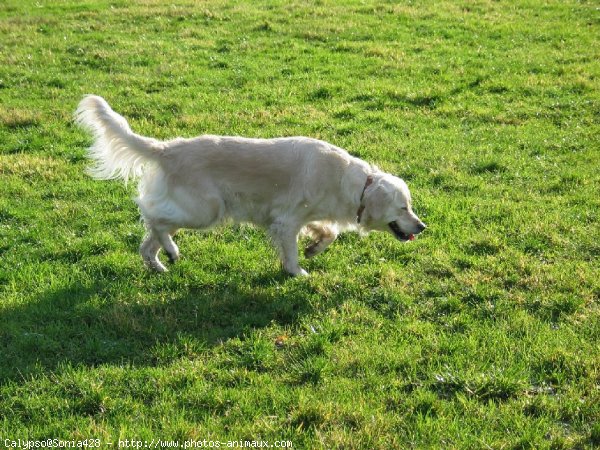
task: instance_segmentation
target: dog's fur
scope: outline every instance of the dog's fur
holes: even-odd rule
[[[298,262],[297,238],[302,230],[314,238],[305,251],[307,258],[317,255],[336,239],[339,232],[347,229],[391,231],[399,240],[408,240],[426,227],[412,211],[410,193],[404,181],[382,171],[328,143],[304,137],[260,139],[206,135],[191,139],[178,138],[168,141],[160,141],[133,133],[125,119],[113,111],[103,98],[89,95],[83,98],[75,114],[76,122],[94,134],[94,144],[89,150],[89,156],[95,163],[89,172],[98,179],[141,177],[137,199],[148,233],[139,250],[146,265],[157,271],[167,271],[158,258],[159,249],[163,248],[172,262],[178,259],[179,251],[172,238],[178,228],[207,228],[229,217],[237,222],[251,222],[266,229],[280,253],[283,266],[291,275],[307,275]]]

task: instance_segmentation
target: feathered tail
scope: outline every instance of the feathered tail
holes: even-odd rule
[[[83,98],[79,104],[74,116],[75,122],[93,135],[94,143],[88,150],[88,157],[93,161],[93,165],[88,169],[88,173],[96,179],[109,179],[122,178],[126,183],[129,178],[140,176],[144,163],[152,161],[159,162],[164,145],[161,141],[141,136],[132,132],[125,118],[113,111],[106,101],[101,96],[89,95]]]

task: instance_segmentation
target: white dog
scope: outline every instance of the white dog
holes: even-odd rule
[[[146,265],[160,273],[167,270],[157,257],[162,246],[172,263],[179,258],[179,251],[172,238],[179,228],[207,228],[229,217],[237,222],[251,222],[265,228],[279,251],[284,269],[292,275],[307,275],[306,271],[299,266],[297,240],[301,230],[311,235],[313,240],[305,250],[305,257],[312,257],[320,253],[335,240],[339,232],[348,229],[389,231],[401,241],[411,240],[426,227],[412,211],[409,189],[403,180],[381,171],[341,149],[323,141],[302,137],[259,139],[207,135],[189,139],[178,138],[168,141],[160,141],[133,133],[124,118],[113,111],[102,97],[86,95],[80,103],[75,115],[77,122],[93,134],[94,144],[89,150],[89,157],[96,163],[89,172],[98,179],[141,177],[137,199],[148,233],[139,250]]]

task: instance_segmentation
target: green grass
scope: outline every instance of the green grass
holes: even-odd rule
[[[163,2],[6,1],[0,7],[0,439],[94,438],[116,443],[118,438],[291,440],[296,448],[590,448],[600,445],[600,81],[600,11],[596,2],[357,2]],[[220,228],[207,233],[183,232],[177,239],[184,258],[164,276],[146,272],[136,251],[144,232],[132,198],[135,187],[91,180],[83,173],[89,137],[74,127],[71,117],[82,94],[100,94],[141,133],[162,138],[205,133],[256,136],[306,135],[324,139],[407,180],[412,190],[416,211],[430,227],[419,239],[404,246],[386,234],[344,235],[324,254],[302,263],[312,277],[296,280],[283,274],[263,232],[247,225]]]

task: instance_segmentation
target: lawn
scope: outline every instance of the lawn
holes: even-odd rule
[[[118,447],[118,440],[216,440],[292,441],[294,448],[392,449],[396,448],[591,448],[600,445],[600,7],[594,1],[442,1],[438,2],[302,1],[31,1],[3,0],[0,9],[0,449],[19,439],[99,439],[102,448]],[[405,245],[382,233],[342,235],[325,253],[300,264],[312,274],[303,280],[285,276],[263,231],[249,225],[223,226],[208,232],[185,231],[176,237],[183,258],[161,276],[145,270],[137,251],[144,232],[133,198],[135,185],[93,180],[84,173],[90,137],[73,125],[72,115],[81,97],[89,93],[103,96],[139,133],[164,139],[205,133],[265,137],[304,135],[326,140],[408,181],[416,212],[429,227],[418,239]]]

